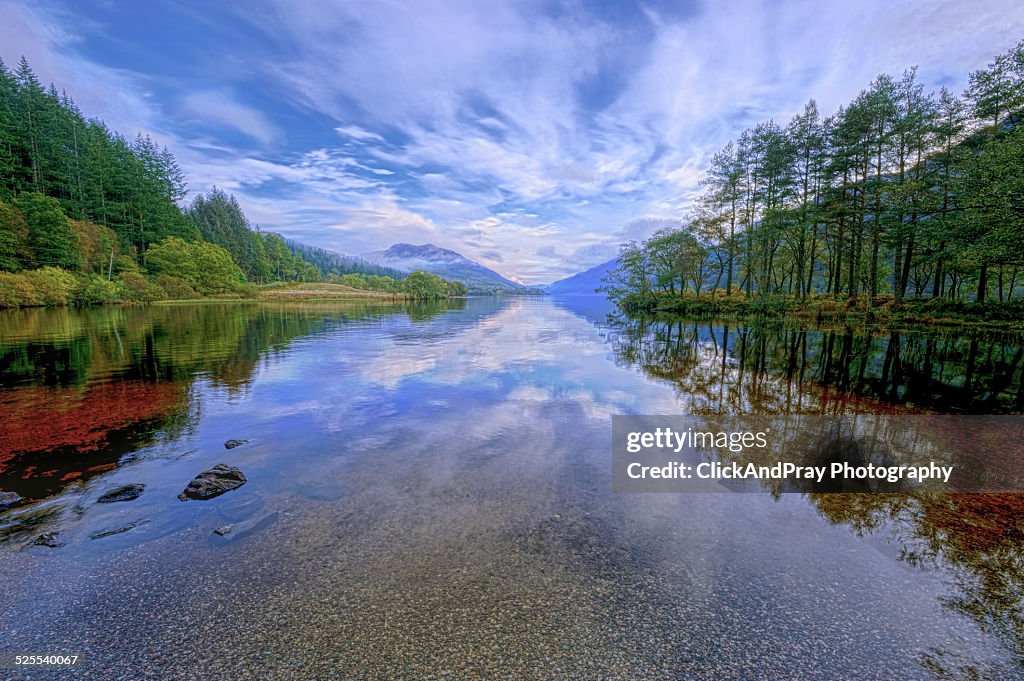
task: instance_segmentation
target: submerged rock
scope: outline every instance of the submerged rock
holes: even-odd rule
[[[64,545],[64,542],[59,539],[59,533],[56,531],[51,531],[38,535],[31,544],[39,546],[45,546],[51,548],[56,548]]]
[[[251,441],[243,439],[230,439],[223,444],[226,449],[232,449],[239,446],[246,444]]]
[[[255,494],[240,492],[239,495],[232,495],[232,497],[219,503],[217,507],[217,514],[229,523],[235,523],[252,517],[263,508],[264,502],[262,498]]]
[[[0,511],[1,511],[18,503],[21,499],[20,495],[14,492],[0,491]]]
[[[140,520],[123,526],[97,532],[90,535],[90,539],[97,539],[126,532],[148,523],[148,520]]]
[[[273,525],[279,519],[280,513],[275,511],[257,518],[227,526],[219,527],[213,531],[209,538],[215,545],[226,545],[241,541]]]
[[[145,489],[145,484],[137,483],[133,483],[120,486],[107,491],[97,499],[97,503],[110,503],[133,500],[139,497]]]
[[[182,502],[190,499],[199,500],[204,500],[216,497],[228,491],[238,488],[247,482],[245,475],[237,468],[222,463],[202,472],[193,479],[178,497]]]

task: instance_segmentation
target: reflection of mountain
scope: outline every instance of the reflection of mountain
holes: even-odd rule
[[[421,269],[451,280],[459,281],[466,284],[472,292],[511,291],[520,291],[527,287],[507,279],[492,270],[453,251],[429,244],[417,245],[398,243],[385,250],[366,253],[361,256],[364,260],[380,265],[408,272],[417,269]]]
[[[555,297],[551,299],[555,306],[566,310],[581,317],[598,326],[606,325],[609,321],[609,315],[614,315],[619,309],[604,296],[590,295],[569,295],[561,297]]]

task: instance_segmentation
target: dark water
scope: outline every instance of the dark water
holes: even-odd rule
[[[1021,337],[965,333],[724,324],[673,319],[613,320],[598,300],[473,299],[452,304],[408,308],[289,304],[222,304],[0,313],[0,488],[24,498],[0,517],[0,652],[78,652],[81,678],[747,678],[1024,678],[1024,499],[1019,495],[617,495],[610,492],[610,417],[615,414],[951,413],[1021,414]],[[197,472],[221,462],[242,468],[249,483],[214,500],[181,502],[176,496]],[[96,504],[103,492],[125,483],[144,483],[145,493],[131,502]],[[59,673],[8,671],[12,678],[66,678]],[[227,439],[250,440],[229,451]],[[225,538],[212,531],[232,524]]]

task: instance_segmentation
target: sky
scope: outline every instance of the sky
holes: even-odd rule
[[[399,243],[433,243],[459,252],[528,285],[548,283],[610,259],[623,241],[645,238],[662,225],[677,224],[700,191],[700,177],[712,155],[742,131],[770,118],[784,125],[812,97],[826,115],[852,99],[879,73],[899,74],[913,64],[926,88],[964,89],[968,74],[1024,38],[1024,4],[1017,0],[722,1],[677,1],[393,0],[334,2],[326,0],[248,0],[244,2],[0,0],[0,57],[11,67],[24,54],[42,81],[67,90],[84,112],[132,138],[138,130],[169,146],[188,176],[191,196],[217,185],[235,195],[253,224],[297,240],[353,255]]]

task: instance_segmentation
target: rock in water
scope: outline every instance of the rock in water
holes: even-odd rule
[[[59,533],[56,531],[50,531],[37,536],[32,543],[33,545],[49,547],[50,548],[57,548],[63,546],[64,542],[59,539]]]
[[[111,489],[106,492],[97,499],[97,503],[110,503],[133,500],[139,497],[145,489],[145,484],[137,483],[132,483]]]
[[[90,535],[90,539],[94,540],[127,532],[136,528],[142,525],[148,524],[150,520],[142,520],[133,522],[123,526],[97,532]]]
[[[0,511],[5,509],[18,503],[21,499],[19,494],[12,492],[0,491]]]
[[[236,447],[240,446],[249,442],[249,440],[237,439],[230,439],[224,443],[225,449],[232,449]]]
[[[202,472],[193,479],[178,497],[183,501],[190,499],[203,500],[212,498],[239,487],[247,482],[245,475],[237,468],[222,463]]]

